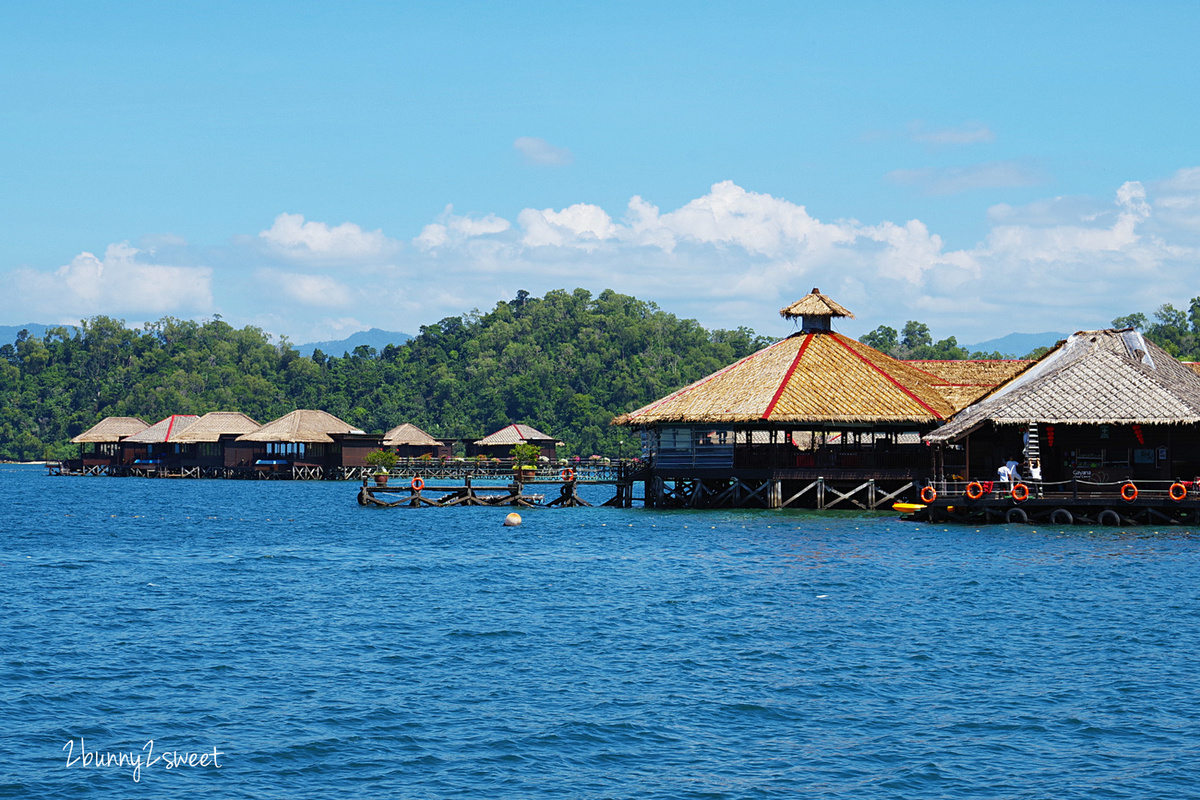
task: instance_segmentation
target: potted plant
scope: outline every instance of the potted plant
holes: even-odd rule
[[[514,470],[523,479],[531,479],[535,477],[537,460],[540,454],[540,450],[537,446],[527,443],[519,443],[513,446],[511,454],[514,464]]]
[[[380,449],[369,453],[365,459],[367,464],[376,468],[374,478],[377,486],[386,486],[390,471],[396,464],[399,456],[393,451]]]

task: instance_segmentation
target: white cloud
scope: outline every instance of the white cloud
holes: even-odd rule
[[[765,194],[749,192],[730,181],[713,184],[708,195],[694,200],[677,210],[664,215],[637,196],[630,202],[630,213],[637,241],[670,249],[681,242],[740,247],[752,254],[775,257],[804,252],[820,252],[854,237],[854,225],[824,224],[810,216],[805,207]]]
[[[462,242],[468,239],[502,233],[512,228],[510,222],[494,214],[490,214],[478,218],[453,214],[453,207],[448,205],[437,223],[427,224],[414,242],[421,250],[431,250],[449,244]]]
[[[544,139],[537,137],[519,137],[513,142],[513,147],[522,157],[525,162],[529,164],[543,166],[564,166],[573,163],[575,157],[568,149],[554,146]]]
[[[313,260],[326,263],[342,261],[361,262],[376,261],[390,257],[399,249],[400,243],[384,235],[381,230],[365,231],[355,223],[346,222],[334,227],[322,222],[306,221],[302,214],[282,213],[276,217],[271,228],[260,232],[258,236],[272,251],[290,258],[302,260]]]
[[[548,209],[541,210],[525,209],[518,215],[518,221],[524,230],[523,243],[530,247],[553,246],[569,246],[593,251],[604,240],[615,237],[618,230],[607,213],[597,206],[586,204],[576,204],[558,212]]]
[[[929,130],[925,129],[920,122],[910,125],[910,132],[913,140],[921,143],[938,146],[958,146],[981,143],[989,143],[995,141],[995,135],[988,126],[978,122],[970,122],[960,126]]]
[[[563,209],[526,209],[518,215],[518,228],[448,241],[437,251],[438,284],[462,287],[442,307],[421,309],[427,320],[506,299],[522,288],[538,293],[554,288],[611,288],[657,302],[664,308],[715,326],[747,325],[766,332],[781,333],[776,311],[817,284],[858,313],[861,330],[916,317],[965,342],[1008,332],[1101,325],[1119,314],[1183,299],[1178,286],[1200,280],[1199,249],[1182,244],[1179,227],[1162,228],[1155,197],[1159,190],[1176,209],[1200,208],[1200,178],[1182,173],[1169,182],[1148,187],[1134,181],[1116,188],[1107,202],[1082,198],[1058,198],[1024,207],[995,207],[989,234],[974,247],[952,250],[920,220],[866,224],[853,220],[822,221],[803,206],[724,181],[675,210],[664,212],[640,197],[633,197],[619,221],[597,206],[583,202]]]
[[[954,334],[964,343],[1010,332],[1093,327],[1132,311],[1150,312],[1162,303],[1186,304],[1200,282],[1200,169],[1185,169],[1161,181],[1132,181],[1113,187],[1107,198],[1053,197],[1020,206],[997,205],[988,211],[986,234],[974,246],[952,249],[923,220],[822,220],[800,204],[724,181],[678,208],[663,210],[638,195],[617,215],[586,201],[556,209],[523,209],[514,223],[493,214],[457,215],[449,207],[404,250],[347,264],[330,256],[337,252],[378,253],[390,240],[380,232],[364,235],[377,244],[357,249],[337,243],[340,229],[353,241],[362,230],[348,223],[336,228],[285,217],[271,229],[276,239],[329,257],[325,264],[312,257],[281,269],[276,250],[239,240],[225,250],[206,250],[214,269],[146,263],[155,257],[124,244],[111,246],[102,259],[85,253],[55,271],[13,270],[9,317],[70,319],[100,313],[130,313],[147,317],[218,310],[233,324],[252,322],[300,341],[341,338],[346,320],[411,333],[442,318],[510,299],[522,288],[538,295],[555,288],[611,289],[658,303],[662,308],[712,327],[748,326],[768,335],[785,335],[790,329],[776,311],[817,285],[855,312],[859,319],[841,325],[851,335],[916,318],[928,323],[938,337]]]
[[[1026,187],[1041,184],[1046,178],[1040,171],[1025,163],[1017,161],[998,161],[956,167],[909,169],[899,169],[886,174],[886,179],[894,183],[920,187],[927,195],[951,195],[977,189]]]
[[[1,301],[11,308],[20,306],[24,314],[52,315],[61,320],[74,320],[99,314],[122,314],[156,316],[171,313],[200,312],[212,309],[212,270],[207,267],[172,266],[145,262],[141,251],[124,242],[109,245],[101,259],[89,252],[80,253],[69,263],[51,271],[19,269],[10,273],[14,290]]]
[[[257,275],[264,291],[264,296],[268,296],[272,293],[279,293],[293,301],[307,306],[318,307],[337,308],[349,306],[353,298],[350,289],[330,276],[286,272],[273,269],[260,269]]]

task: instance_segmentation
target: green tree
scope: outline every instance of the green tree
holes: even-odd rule
[[[864,335],[861,340],[865,344],[887,354],[891,354],[896,350],[899,343],[898,333],[896,329],[885,325],[881,325],[874,330]]]

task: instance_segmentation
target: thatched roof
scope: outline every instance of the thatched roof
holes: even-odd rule
[[[937,379],[934,385],[957,412],[984,396],[997,386],[1014,377],[1032,364],[1033,360],[910,360],[905,362],[934,375]]]
[[[324,411],[316,410],[296,410],[266,424],[254,431],[238,437],[236,441],[306,443],[330,443],[334,441],[330,434],[363,433],[337,417]]]
[[[996,425],[1061,424],[1200,424],[1200,376],[1133,329],[1080,331],[1062,342],[1019,375],[955,416],[951,422],[925,437],[932,442],[954,440],[989,422]]]
[[[260,424],[246,415],[239,412],[208,412],[182,431],[171,435],[169,441],[180,443],[206,443],[219,442],[221,435],[244,434],[258,429]]]
[[[440,442],[418,427],[410,423],[405,423],[387,431],[384,435],[382,446],[438,446]]]
[[[173,437],[184,431],[200,418],[196,415],[172,415],[163,419],[135,434],[126,438],[124,442],[128,443],[151,444],[174,441]]]
[[[931,425],[951,416],[953,408],[935,387],[936,377],[843,335],[825,330],[792,335],[664,398],[614,420],[614,424],[643,425],[667,422],[690,423],[786,423],[805,424],[836,423],[871,423]]]
[[[791,319],[807,316],[842,317],[854,318],[853,314],[842,306],[820,292],[815,286],[810,294],[780,310],[780,315],[786,318]]]
[[[553,437],[547,435],[525,424],[511,424],[473,443],[476,445],[489,446],[514,445],[523,442],[544,441],[555,441]]]
[[[121,441],[149,427],[148,423],[136,417],[110,417],[105,418],[86,431],[71,439],[71,443],[112,443]]]

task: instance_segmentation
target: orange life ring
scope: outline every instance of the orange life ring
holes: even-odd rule
[[[966,488],[966,496],[972,500],[978,500],[983,496],[984,492],[982,484],[978,481],[972,481]]]
[[[933,486],[925,486],[920,492],[920,498],[924,503],[929,504],[933,503],[937,497],[937,492]]]
[[[1012,487],[1011,494],[1014,501],[1018,502],[1022,502],[1029,497],[1029,489],[1024,483],[1017,483]]]
[[[561,479],[566,482],[575,481],[576,474],[574,470],[570,468],[564,468],[561,472]]]
[[[1174,482],[1169,489],[1169,497],[1174,501],[1178,502],[1183,500],[1187,497],[1188,491],[1186,486],[1179,482]]]
[[[411,482],[411,488],[415,491],[420,491],[425,487],[425,483],[421,477],[415,475]]]
[[[1120,489],[1120,497],[1127,502],[1133,502],[1138,497],[1138,490],[1135,484],[1131,482],[1126,482]]]

